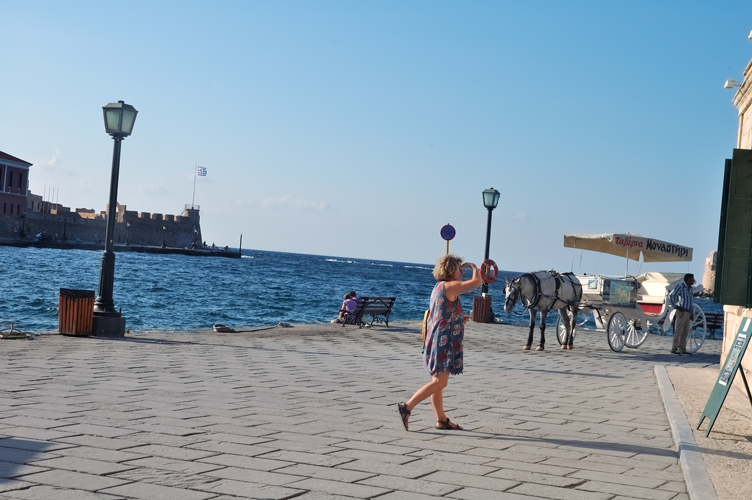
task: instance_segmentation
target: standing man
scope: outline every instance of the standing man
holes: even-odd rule
[[[687,338],[691,324],[693,304],[693,298],[692,287],[695,283],[694,274],[685,274],[684,281],[674,288],[674,289],[669,295],[669,301],[676,309],[674,320],[674,333],[671,353],[675,354],[687,354],[686,349]]]

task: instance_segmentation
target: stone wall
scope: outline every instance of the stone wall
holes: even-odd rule
[[[735,95],[733,101],[739,112],[739,128],[737,149],[752,149],[752,60],[745,69],[742,85]]]
[[[141,213],[123,210],[122,215],[118,212],[118,221],[115,225],[114,244],[126,244],[126,238],[131,245],[162,246],[163,240],[167,247],[190,248],[194,240],[201,244],[202,237],[198,210],[185,210],[181,216]],[[104,213],[96,214],[92,211],[70,212],[58,213],[28,212],[22,216],[15,216],[0,215],[0,237],[10,237],[11,227],[24,228],[29,238],[43,232],[52,235],[57,233],[59,242],[63,241],[64,233],[68,241],[77,242],[104,242],[106,231],[106,220]]]
[[[752,149],[752,60],[744,70],[744,79],[740,88],[735,95],[733,101],[739,113],[738,149]],[[735,339],[738,328],[744,318],[752,318],[752,310],[737,306],[724,305],[724,322],[723,341],[721,357],[721,368]],[[752,375],[752,354],[746,351],[741,366],[749,380]],[[740,377],[736,377],[733,385],[746,393]],[[752,342],[747,350],[752,350]]]

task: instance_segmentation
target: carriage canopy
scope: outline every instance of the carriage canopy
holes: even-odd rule
[[[610,233],[608,234],[582,234],[564,235],[564,246],[615,255],[638,261],[641,254],[644,262],[662,262],[691,261],[693,249],[688,247],[650,238],[635,235],[628,233]]]

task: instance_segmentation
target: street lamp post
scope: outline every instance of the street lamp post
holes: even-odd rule
[[[166,226],[163,226],[163,237],[162,248],[166,248],[166,244],[165,240],[166,236]]]
[[[63,242],[64,244],[67,240],[66,234],[67,224],[67,217],[64,217],[64,227]]]
[[[138,112],[133,106],[126,104],[121,100],[116,103],[111,103],[103,107],[105,130],[114,139],[111,179],[107,219],[105,249],[102,256],[102,267],[100,277],[99,294],[95,301],[94,308],[95,324],[93,328],[96,334],[115,336],[123,336],[125,323],[124,319],[114,306],[113,295],[115,259],[114,250],[114,236],[115,222],[117,215],[117,192],[119,175],[121,143],[124,138],[130,135]]]
[[[492,211],[497,207],[501,193],[493,188],[483,190],[483,203],[488,211],[487,228],[485,250],[484,259],[489,259],[491,226],[492,222]],[[484,282],[482,289],[482,293],[484,294],[488,293],[488,285]]]
[[[197,241],[197,230],[195,226],[193,228],[194,236],[193,249],[195,250],[197,247],[198,246]]]
[[[126,223],[126,239],[125,246],[129,246],[130,245],[129,238],[129,233],[130,223]]]

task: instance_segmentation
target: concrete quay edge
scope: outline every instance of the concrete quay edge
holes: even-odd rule
[[[673,386],[663,365],[656,365],[654,371],[657,382],[671,428],[672,434],[677,447],[689,497],[693,500],[717,500],[718,498],[693,434],[692,430],[674,390]]]

